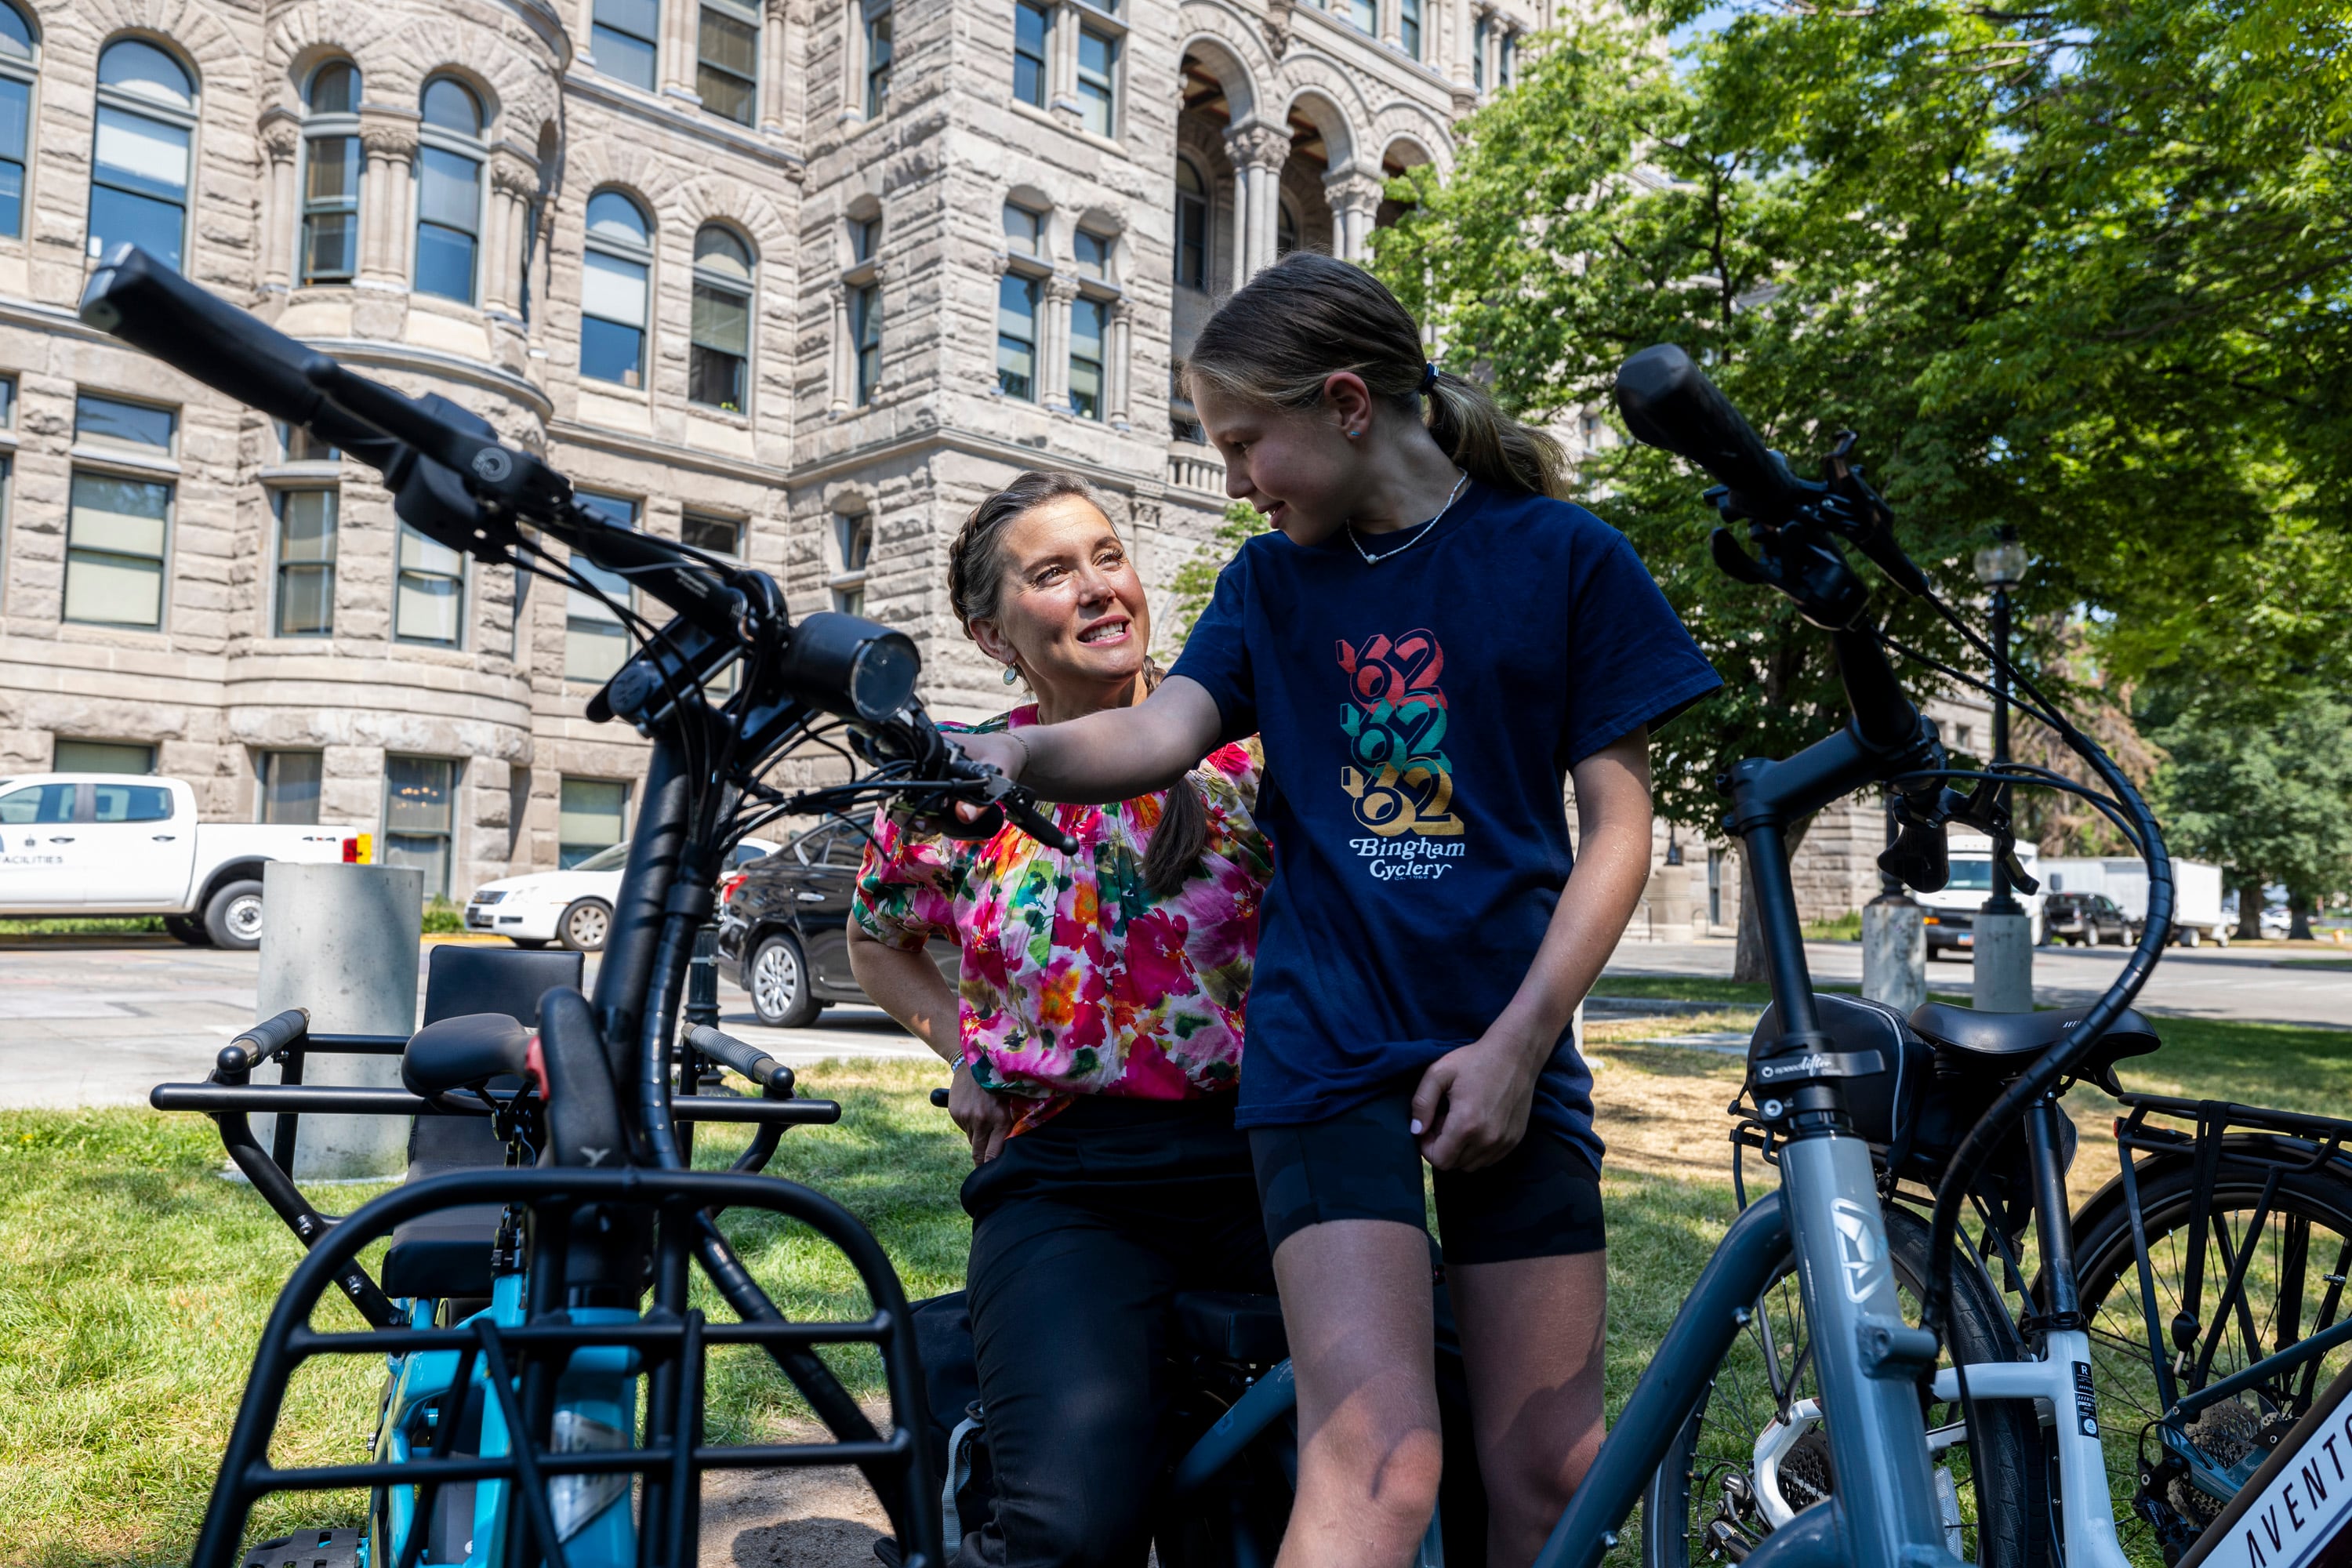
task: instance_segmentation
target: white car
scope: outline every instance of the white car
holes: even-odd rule
[[[601,851],[569,868],[506,878],[486,884],[472,894],[466,904],[465,923],[469,931],[507,937],[520,948],[538,949],[555,942],[578,952],[600,951],[604,944],[613,910],[625,867],[629,846],[625,842]],[[777,847],[771,841],[746,838],[730,854],[728,866],[730,872],[772,852]]]

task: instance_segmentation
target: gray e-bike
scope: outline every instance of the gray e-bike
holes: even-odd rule
[[[1904,1311],[1867,1116],[1887,1103],[1902,1054],[1833,1017],[1811,985],[1790,875],[1787,826],[1856,790],[1886,786],[1903,829],[1880,865],[1916,889],[1940,889],[1948,874],[1946,827],[1954,821],[2006,833],[2006,786],[2021,779],[1950,767],[1935,729],[1904,693],[1884,654],[1864,582],[1844,552],[1856,549],[1897,589],[1925,598],[1981,648],[1895,541],[1890,510],[1863,481],[1847,437],[1826,459],[1822,480],[1800,479],[1680,349],[1663,344],[1632,357],[1616,377],[1616,401],[1633,436],[1702,467],[1720,483],[1706,494],[1727,522],[1745,521],[1750,554],[1727,527],[1713,535],[1713,558],[1733,578],[1779,590],[1831,637],[1851,714],[1843,729],[1785,760],[1748,759],[1724,777],[1727,829],[1741,840],[1768,961],[1775,1025],[1751,1042],[1746,1095],[1778,1152],[1780,1187],[1739,1214],[1703,1271],[1538,1559],[1538,1568],[1594,1568],[1707,1400],[1716,1373],[1752,1319],[1768,1287],[1793,1273],[1807,1328],[1816,1419],[1834,1489],[1742,1549],[1742,1561],[1764,1568],[1834,1563],[1873,1568],[1932,1568],[1958,1562],[1924,1411],[1939,1399],[1975,1405],[1950,1368],[1936,1371],[1953,1315],[1955,1239],[1965,1199],[1981,1171],[2057,1082],[2088,1067],[2160,957],[2174,896],[2169,861],[2149,809],[2110,758],[2069,725],[2060,735],[2091,767],[2148,861],[2150,907],[2142,936],[2117,978],[2095,1005],[2014,1055],[2021,1065],[1950,1147],[1916,1281],[1917,1321]],[[2114,1538],[2105,1496],[2066,1510],[2084,1562],[2105,1561]],[[1985,1400],[2021,1397],[2007,1387],[1975,1391]],[[2036,782],[2091,793],[2049,775]]]

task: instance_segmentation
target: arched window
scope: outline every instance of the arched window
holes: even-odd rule
[[[100,58],[95,152],[91,179],[88,247],[95,257],[125,241],[139,245],[176,270],[183,268],[192,144],[197,110],[194,82],[185,68],[161,47],[131,37],[109,46]]]
[[[0,236],[15,237],[22,235],[22,213],[37,43],[29,21],[14,5],[0,0]]]
[[[361,82],[357,69],[347,61],[324,63],[313,73],[307,100],[304,126],[299,282],[305,286],[350,283],[356,270],[360,184],[363,162],[357,132]]]
[[[1208,258],[1210,252],[1210,206],[1206,185],[1197,167],[1188,160],[1180,158],[1176,165],[1175,281],[1180,285],[1204,290],[1208,288]]]
[[[688,395],[692,403],[739,414],[747,408],[750,321],[751,317],[755,263],[751,248],[733,232],[716,224],[700,228],[694,240]]]
[[[444,77],[428,82],[423,92],[417,173],[417,218],[414,285],[416,291],[470,305],[476,302],[480,225],[483,114],[479,101],[468,88]]]
[[[580,366],[582,376],[635,388],[643,386],[652,244],[649,220],[634,200],[615,190],[593,193],[587,205]]]

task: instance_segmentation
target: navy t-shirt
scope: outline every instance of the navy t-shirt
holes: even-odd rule
[[[1574,505],[1471,483],[1451,510],[1407,545],[1396,532],[1364,541],[1374,554],[1398,553],[1368,566],[1345,531],[1308,548],[1275,531],[1254,537],[1224,570],[1172,673],[1199,682],[1217,701],[1223,742],[1260,733],[1266,761],[1255,817],[1274,844],[1276,871],[1264,903],[1237,1119],[1244,1126],[1314,1121],[1351,1108],[1485,1032],[1525,980],[1572,863],[1562,790],[1568,768],[1642,725],[1659,723],[1721,684],[1622,535]],[[1533,1117],[1599,1161],[1588,1069],[1565,1034],[1538,1081]]]

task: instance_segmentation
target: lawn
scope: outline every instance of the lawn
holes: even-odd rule
[[[261,1324],[298,1247],[246,1186],[221,1178],[219,1145],[204,1120],[125,1111],[0,1112],[0,1564],[119,1568],[184,1561]],[[1597,1094],[1611,1150],[1611,1408],[1628,1393],[1731,1212],[1723,1107],[1738,1085],[1738,1059],[1595,1037]],[[844,1102],[840,1126],[792,1131],[771,1171],[830,1192],[877,1231],[915,1298],[956,1288],[969,1231],[954,1194],[969,1156],[926,1096],[937,1072],[918,1063],[821,1065],[804,1075],[805,1091]],[[2126,1068],[2130,1087],[2331,1111],[2352,1102],[2352,1033],[2166,1019],[2166,1050]],[[355,1358],[299,1380],[273,1454],[282,1463],[360,1458],[373,1424],[381,1371]],[[794,1316],[845,1316],[863,1304],[847,1265],[794,1226],[738,1214],[726,1222],[759,1278]],[[739,1355],[720,1363],[713,1386],[713,1426],[736,1436],[776,1430],[799,1412],[767,1366]],[[273,1502],[256,1522],[283,1528],[335,1515],[357,1522],[358,1498]],[[1671,995],[1737,1005],[1759,999],[1726,983],[1671,981]],[[874,1361],[845,1356],[838,1364],[861,1394],[877,1392]],[[706,1138],[698,1163],[721,1162],[731,1152],[723,1135]],[[2077,1120],[2095,1131],[2105,1108],[2085,1090]],[[331,1300],[320,1325],[356,1326],[349,1309]],[[1600,989],[1621,995],[1640,977],[1611,977]],[[368,1189],[333,1189],[335,1201],[357,1205]]]

